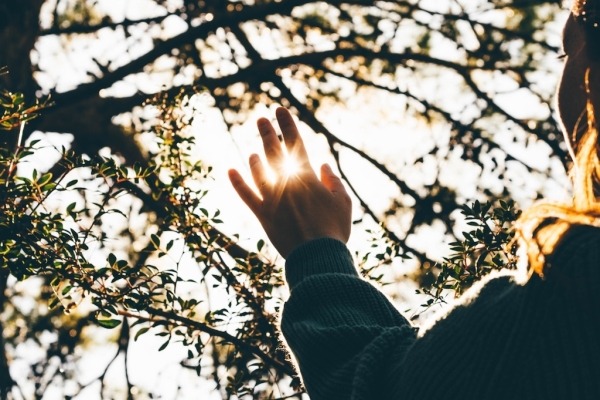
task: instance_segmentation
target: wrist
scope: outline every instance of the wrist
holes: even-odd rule
[[[293,288],[304,279],[310,276],[321,274],[337,274],[358,275],[352,256],[344,242],[332,237],[319,237],[306,242],[298,246],[289,253],[286,262],[286,268],[285,273],[288,284]]]

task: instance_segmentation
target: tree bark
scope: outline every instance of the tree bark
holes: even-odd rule
[[[0,76],[0,87],[9,91],[23,93],[30,102],[34,98],[38,86],[33,78],[34,69],[31,61],[30,54],[38,37],[39,29],[39,15],[43,0],[33,0],[22,2],[17,2],[10,0],[0,0],[0,67],[8,67],[8,73]],[[13,132],[6,132],[7,134],[0,135],[0,148],[13,149],[17,142],[18,135]]]

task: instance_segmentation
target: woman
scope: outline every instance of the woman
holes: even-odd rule
[[[564,30],[565,67],[558,93],[558,108],[574,162],[572,174],[575,192],[573,204],[568,206],[539,205],[526,212],[518,225],[528,252],[532,274],[525,284],[517,284],[510,275],[490,280],[471,303],[456,308],[421,336],[379,291],[359,277],[345,244],[350,234],[351,201],[340,180],[327,165],[321,167],[320,180],[311,169],[302,141],[288,111],[280,107],[276,113],[288,150],[302,162],[301,172],[290,177],[280,172],[275,183],[269,182],[259,156],[249,158],[252,175],[260,193],[256,194],[233,169],[230,178],[239,195],[257,216],[275,246],[286,259],[286,278],[292,291],[283,313],[281,329],[296,359],[308,393],[314,399],[600,399],[600,213],[596,194],[600,193],[600,148],[596,126],[600,113],[600,72],[597,22],[593,9],[600,0],[581,0],[574,7]],[[268,161],[275,171],[282,171],[284,152],[269,121],[261,118],[258,124]]]

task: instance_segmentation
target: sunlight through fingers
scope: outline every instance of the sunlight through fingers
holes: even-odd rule
[[[298,175],[302,169],[302,165],[298,159],[288,154],[284,159],[277,169],[269,168],[267,172],[268,179],[269,183],[273,185],[278,183],[279,180],[287,181],[291,177]]]
[[[283,176],[284,177],[288,177],[293,176],[299,173],[301,168],[300,169],[300,164],[296,158],[289,155],[285,158],[285,159],[281,167],[281,172]]]

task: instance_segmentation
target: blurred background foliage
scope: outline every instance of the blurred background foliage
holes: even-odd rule
[[[210,0],[58,0],[19,2],[1,0],[0,13],[0,63],[9,73],[0,74],[2,116],[0,177],[2,188],[0,298],[3,352],[0,358],[3,393],[8,398],[187,398],[202,392],[215,398],[301,398],[302,389],[277,338],[276,317],[287,290],[282,286],[281,263],[261,240],[246,241],[231,229],[217,207],[204,201],[214,178],[210,163],[195,158],[198,149],[214,145],[194,132],[194,118],[200,113],[218,121],[234,145],[245,146],[239,135],[248,121],[278,104],[291,108],[307,135],[317,137],[354,196],[356,230],[364,233],[372,246],[356,252],[363,275],[384,285],[387,294],[400,302],[406,300],[406,280],[425,288],[427,308],[441,299],[442,291],[459,292],[493,268],[515,267],[508,228],[520,207],[542,197],[565,195],[567,158],[552,105],[560,54],[561,1],[534,0],[408,0],[404,1]],[[181,375],[168,395],[142,381],[129,354],[135,340],[150,336],[160,340],[144,344],[153,350],[179,349]],[[97,347],[110,357],[90,356]]]

